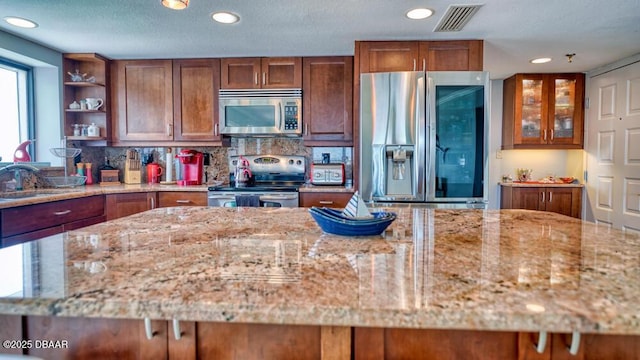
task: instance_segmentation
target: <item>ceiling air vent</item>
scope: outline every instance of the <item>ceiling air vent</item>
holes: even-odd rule
[[[477,5],[450,5],[445,13],[436,26],[433,32],[449,32],[460,31],[464,26],[479,9],[483,4],[479,4]]]

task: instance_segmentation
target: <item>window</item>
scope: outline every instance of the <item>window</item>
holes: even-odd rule
[[[12,162],[15,149],[21,143],[29,139],[34,139],[34,127],[32,102],[33,96],[33,76],[31,67],[11,61],[6,59],[0,58],[0,153],[1,161],[6,162]],[[29,148],[29,152],[34,162],[34,148],[32,143]]]

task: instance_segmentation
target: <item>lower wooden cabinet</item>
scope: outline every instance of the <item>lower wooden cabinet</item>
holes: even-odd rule
[[[1,235],[2,247],[8,246],[56,234],[105,221],[104,198],[101,194],[86,197],[8,208],[1,210]]]
[[[353,195],[353,192],[299,192],[299,207],[311,207],[315,206],[319,207],[344,208],[347,204]]]
[[[548,333],[544,346],[538,347],[541,340],[539,333],[496,331],[413,329],[257,324],[153,320],[145,324],[145,320],[5,315],[0,315],[0,334],[4,340],[16,340],[47,341],[48,347],[32,346],[25,354],[51,359],[183,359],[436,359],[547,360],[636,359],[640,358],[640,337],[635,335],[580,334],[576,339],[572,333]],[[16,349],[2,347],[0,354],[22,354]],[[578,340],[574,355],[570,352],[573,340]]]
[[[106,194],[106,215],[107,221],[134,214],[156,208],[157,206],[156,192],[139,192],[135,193]]]
[[[545,211],[553,212],[581,219],[582,187],[556,187],[532,186],[522,187],[503,185],[501,188],[501,209],[521,209]]]
[[[207,201],[208,201],[206,192],[196,192],[174,191],[169,191],[165,192],[158,192],[158,207],[186,206],[207,206]]]

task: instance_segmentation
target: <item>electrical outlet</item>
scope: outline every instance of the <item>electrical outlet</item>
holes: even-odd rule
[[[205,153],[207,152],[203,153],[203,165],[205,166],[209,166],[210,164],[210,153]]]
[[[503,150],[498,150],[496,153],[496,159],[502,159],[503,156],[502,151]]]

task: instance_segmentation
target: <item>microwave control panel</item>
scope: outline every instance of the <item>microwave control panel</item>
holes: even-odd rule
[[[286,102],[284,108],[284,131],[294,131],[298,130],[299,126],[299,108],[296,102]]]

